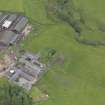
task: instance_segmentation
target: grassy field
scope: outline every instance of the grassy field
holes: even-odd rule
[[[64,55],[65,59],[65,63],[61,65],[54,65],[46,75],[41,79],[37,85],[42,91],[47,93],[49,94],[49,98],[47,101],[43,101],[35,104],[36,105],[104,105],[105,103],[105,47],[96,47],[88,46],[81,44],[76,41],[74,37],[75,33],[73,29],[67,24],[62,22],[60,23],[56,23],[51,20],[47,17],[46,12],[44,7],[47,1],[45,0],[24,0],[22,3],[22,0],[18,0],[16,6],[13,4],[17,1],[11,0],[6,8],[7,10],[25,11],[26,15],[36,22],[37,22],[44,25],[38,29],[38,33],[37,37],[35,32],[32,32],[30,36],[23,42],[22,41],[22,46],[26,49],[34,52],[38,52],[46,48],[55,48],[57,52],[57,53],[61,53]],[[105,38],[103,37],[105,37],[103,33],[99,36],[96,24],[97,21],[101,21],[103,24],[105,21],[105,17],[104,8],[105,1],[103,0],[75,0],[75,5],[83,10],[86,18],[86,24],[93,30],[95,30],[94,33],[90,33],[84,30],[84,34],[86,34],[82,37],[89,39],[95,38],[100,40]],[[2,7],[6,2],[6,0],[0,0],[0,9],[6,9]],[[36,92],[35,95],[37,94]]]
[[[16,1],[14,0],[8,0],[10,1],[6,0],[0,0],[0,10],[14,11],[23,12],[24,12],[23,7],[23,1],[21,0]]]
[[[45,6],[46,2],[46,0],[30,0],[32,1],[28,0],[23,0],[24,5],[23,3],[24,10],[27,16],[28,16],[33,20],[40,23],[44,24],[48,24],[52,23],[51,20],[48,19]]]
[[[105,53],[105,49],[103,48],[96,48],[88,46],[81,45],[76,42],[73,37],[73,30],[71,29],[66,25],[56,24],[56,26],[52,26],[48,27],[43,31],[38,35],[40,36],[27,40],[25,43],[26,48],[35,52],[38,51],[40,51],[40,49],[49,48],[49,47],[54,48],[59,52],[62,52],[65,56],[65,63],[62,68],[62,65],[58,66],[54,66],[42,80],[38,84],[39,88],[44,91],[47,91],[49,95],[50,96],[48,101],[40,103],[40,105],[59,105],[57,104],[64,105],[62,104],[69,105],[85,105],[83,104],[90,105],[94,105],[92,104],[99,105],[100,103],[104,103],[104,98],[102,97],[105,97],[104,91],[105,85],[104,86],[105,76],[105,70],[104,72],[105,64],[104,66],[105,60],[105,56],[104,58]]]
[[[76,7],[84,14],[82,14],[85,20],[85,23],[88,28],[87,29],[89,30],[84,30],[82,34],[82,38],[86,39],[99,40],[104,40],[105,42],[105,34],[104,36],[105,32],[105,14],[104,9],[105,11],[105,5],[104,7],[105,1],[103,0],[87,0],[89,1],[85,0],[74,0]]]

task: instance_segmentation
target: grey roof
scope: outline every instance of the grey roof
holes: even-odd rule
[[[12,39],[16,34],[14,32],[10,31],[4,31],[6,32],[1,32],[0,35],[0,43],[7,46],[8,44],[9,46],[10,42]]]
[[[1,18],[0,19],[0,25],[2,23],[8,18],[9,14],[2,14]]]
[[[10,80],[15,81],[21,76],[22,77],[29,81],[32,81],[33,79],[33,77],[24,72],[20,69],[17,69],[15,74],[11,77],[10,76]]]
[[[35,70],[35,69],[28,66],[23,67],[21,68],[23,72],[24,72],[34,77],[35,78],[37,78],[37,74],[38,76],[40,71],[39,70]]]
[[[11,26],[11,30],[14,30],[14,27],[16,27],[16,24],[20,21],[23,16],[20,15],[20,17],[18,14],[15,20],[12,24]]]
[[[26,80],[31,81],[34,79],[31,75],[29,75],[26,73],[21,71],[21,77],[25,78]]]
[[[7,20],[8,20],[13,22],[17,17],[17,15],[15,14],[11,14]]]
[[[9,43],[12,44],[14,44],[18,38],[19,34],[15,34],[14,37],[13,36]]]
[[[43,70],[44,69],[39,66],[35,64],[29,62],[29,61],[22,59],[21,58],[19,62],[26,64],[24,66],[30,70],[31,71],[38,71],[39,72]],[[33,73],[33,75],[34,75],[34,74]]]
[[[20,33],[25,27],[27,25],[28,21],[29,20],[25,17],[22,17],[18,23],[16,25],[13,30],[14,30]]]
[[[2,17],[3,13],[1,11],[0,14],[0,20]]]
[[[18,79],[21,73],[20,69],[19,71],[18,69],[14,75],[11,76],[13,77],[10,77],[10,80],[15,81]]]

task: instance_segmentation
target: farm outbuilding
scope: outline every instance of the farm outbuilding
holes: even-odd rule
[[[9,16],[3,23],[2,27],[5,28],[9,28],[14,21],[16,20],[17,16],[16,14],[13,14]]]
[[[4,28],[9,28],[12,23],[11,21],[7,20],[5,20],[2,26]]]
[[[9,14],[2,14],[1,18],[0,19],[0,25],[2,25],[5,20],[9,17]]]
[[[16,17],[17,19],[17,14],[10,14],[9,18],[7,19],[12,22],[15,21]]]
[[[2,18],[2,14],[4,13],[0,12],[0,20]]]
[[[0,45],[7,46],[12,43],[10,42],[12,41],[13,42],[13,38],[14,40],[15,41],[17,39],[14,39],[16,36],[18,37],[17,34],[13,33],[15,32],[9,31],[4,31],[6,32],[1,32],[0,35]]]
[[[5,46],[13,45],[15,43],[20,39],[21,40],[23,36],[24,38],[25,33],[22,33],[23,31],[26,27],[28,23],[28,18],[22,15],[23,14],[16,13],[2,12],[0,12],[0,45]]]
[[[45,71],[45,64],[40,63],[36,58],[36,55],[34,55],[30,53],[27,53],[25,54],[19,59],[18,64],[16,64],[10,68],[6,71],[6,77],[8,77],[10,81],[14,82],[15,83],[20,86],[21,86],[26,89],[29,90],[31,89],[32,85],[36,83],[40,78]],[[34,63],[34,62],[38,62],[42,65],[44,66],[42,67],[41,68],[39,64],[39,66]],[[30,60],[26,59],[27,57],[29,58],[30,56]],[[30,61],[31,60],[33,61]]]
[[[24,28],[25,28],[28,23],[28,19],[26,17],[22,17],[18,23],[16,25],[13,30],[14,31],[18,33],[21,33]]]

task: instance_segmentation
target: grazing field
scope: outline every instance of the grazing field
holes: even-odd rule
[[[46,0],[30,0],[32,1],[28,0],[23,0],[24,2],[22,3],[24,3],[23,7],[24,5],[24,10],[27,16],[29,17],[36,22],[38,22],[42,24],[47,24],[45,23],[49,24],[48,23],[50,24],[51,22],[52,21],[48,19],[45,6],[46,4]]]
[[[82,14],[82,15],[85,20],[85,22],[87,29],[83,31],[82,36],[82,38],[87,39],[97,40],[101,40],[105,41],[105,14],[104,9],[105,11],[105,7],[104,4],[105,6],[105,1],[103,0],[87,0],[89,1],[85,0],[74,0],[75,4],[79,10]]]
[[[96,105],[104,103],[104,98],[102,97],[105,97],[104,91],[105,85],[104,86],[105,76],[105,70],[104,72],[105,64],[104,66],[105,60],[105,51],[104,47],[102,48],[96,48],[79,44],[74,40],[73,35],[74,33],[72,29],[71,29],[66,25],[56,24],[56,26],[48,26],[44,31],[40,32],[39,36],[35,37],[35,39],[33,35],[33,38],[26,41],[24,45],[26,46],[24,47],[35,52],[40,50],[41,49],[52,47],[50,48],[56,48],[57,51],[63,53],[65,57],[65,63],[63,66],[61,65],[58,66],[56,65],[52,68],[51,69],[48,73],[38,84],[39,88],[41,88],[41,90],[46,91],[49,95],[49,100],[41,103],[38,105],[59,105],[57,104],[64,105],[62,104],[69,105],[82,105],[86,104],[87,105],[91,105],[95,104]]]
[[[62,53],[65,59],[63,64],[55,64],[51,67],[49,71],[37,84],[41,91],[47,93],[49,96],[48,100],[37,103],[34,105],[104,105],[105,103],[105,47],[103,46],[94,46],[86,45],[78,43],[75,39],[75,35],[76,33],[73,28],[70,25],[63,21],[56,22],[51,19],[47,16],[46,9],[45,9],[47,2],[47,0],[23,0],[17,1],[17,5],[15,6],[14,7],[15,0],[11,0],[11,2],[9,2],[11,6],[6,7],[7,10],[11,10],[24,11],[26,15],[32,19],[32,22],[36,23],[41,27],[34,26],[35,30],[37,27],[37,31],[32,32],[24,42],[21,43],[22,47],[30,51],[35,52],[39,52],[47,48],[52,48],[56,49],[57,53]],[[82,33],[81,37],[84,39],[100,40],[104,40],[105,38],[104,34],[105,12],[104,14],[105,5],[104,7],[105,1],[103,0],[73,0],[77,8],[82,11],[83,16],[85,20],[85,27]],[[1,3],[5,4],[6,0],[0,0],[0,8],[2,9],[6,9],[4,8],[3,8]],[[34,94],[38,94],[42,94],[38,91],[39,92]],[[88,31],[92,30],[92,32]],[[101,26],[98,25],[100,24]]]
[[[13,11],[23,12],[23,0],[8,0],[10,1],[6,0],[0,0],[0,10],[3,10],[12,11],[15,12]]]

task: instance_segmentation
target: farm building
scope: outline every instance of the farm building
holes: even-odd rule
[[[2,27],[5,28],[9,28],[15,20],[16,20],[17,16],[16,14],[12,14],[7,18],[9,19],[6,19],[3,23]]]
[[[9,17],[9,14],[5,14],[1,13],[0,20],[0,25],[2,25],[5,20]]]
[[[22,34],[22,32],[26,27],[28,23],[28,18],[17,13],[16,15],[16,13],[12,13],[0,12],[0,47],[1,45],[4,46],[8,46],[13,44],[17,42],[17,40],[23,37]]]
[[[28,22],[28,19],[26,17],[22,17],[18,23],[16,25],[13,30],[14,31],[17,33],[23,32],[21,31],[24,29]]]
[[[0,35],[0,45],[5,46],[7,46],[14,43],[16,40],[18,36],[18,35],[11,31],[3,31],[5,32],[1,32]]]
[[[10,81],[14,82],[15,83],[20,86],[21,86],[26,89],[29,90],[30,90],[33,84],[34,84],[41,78],[45,71],[45,68],[46,66],[38,61],[39,60],[35,58],[37,58],[37,55],[29,54],[31,53],[27,53],[23,55],[20,59],[18,63],[19,64],[14,65],[8,69],[6,73],[6,77],[8,77]]]
[[[2,12],[0,12],[0,19],[2,16]]]

